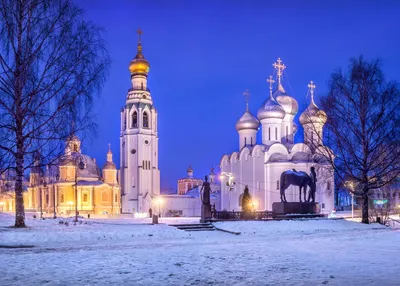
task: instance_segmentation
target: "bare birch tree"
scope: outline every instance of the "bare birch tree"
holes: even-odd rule
[[[102,88],[109,65],[109,61],[102,35],[101,29],[83,19],[81,10],[71,0],[0,0],[0,152],[1,160],[0,173],[10,168],[15,170],[16,177],[15,186],[15,204],[16,214],[15,227],[25,227],[25,216],[23,196],[23,176],[33,164],[33,154],[39,151],[43,158],[48,161],[60,154],[64,141],[70,134],[93,126],[91,107],[93,96]],[[75,123],[71,129],[71,122]]]
[[[319,153],[323,154],[333,167],[341,181],[351,180],[360,187],[351,191],[356,195],[362,197],[362,223],[369,223],[368,207],[369,195],[374,189],[384,188],[400,175],[400,92],[398,82],[385,80],[379,61],[367,62],[362,56],[357,59],[352,59],[348,73],[339,70],[332,74],[329,84],[329,93],[321,99],[323,109],[327,115],[327,121],[324,127],[325,146],[315,146]]]

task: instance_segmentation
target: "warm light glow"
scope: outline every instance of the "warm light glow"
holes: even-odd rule
[[[74,202],[70,201],[66,203],[69,205],[73,205],[73,203]]]
[[[222,176],[221,174],[220,179],[223,180],[224,178],[223,174]]]
[[[156,204],[161,205],[165,202],[164,201],[162,197],[158,197],[155,201]]]
[[[5,203],[4,202],[0,202],[0,205],[4,205]]]

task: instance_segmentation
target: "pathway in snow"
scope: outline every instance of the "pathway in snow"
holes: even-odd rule
[[[230,222],[217,223],[216,226],[243,233],[237,236],[221,232],[202,232],[188,233],[166,225],[134,225],[117,221],[69,226],[59,225],[55,220],[37,221],[28,221],[32,228],[23,230],[10,229],[0,233],[0,244],[9,244],[16,243],[37,245],[31,249],[0,249],[0,259],[3,263],[0,272],[0,285],[107,285],[121,283],[125,285],[322,285],[398,285],[400,271],[397,261],[400,248],[400,232],[377,225],[364,225],[347,221],[312,220],[306,221]],[[11,220],[2,216],[0,226],[10,224]]]

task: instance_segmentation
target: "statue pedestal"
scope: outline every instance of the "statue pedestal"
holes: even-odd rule
[[[318,203],[304,202],[285,202],[287,203],[279,202],[274,202],[272,205],[272,209],[274,213],[274,214],[278,215],[295,214],[319,214],[320,212],[320,207]]]
[[[211,206],[209,203],[208,205],[202,204],[201,209],[201,216],[200,223],[202,223],[210,221],[212,217],[211,210]]]

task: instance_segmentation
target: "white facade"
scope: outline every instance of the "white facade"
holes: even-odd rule
[[[142,47],[139,38],[138,52],[135,58],[131,61],[130,66],[132,88],[129,89],[125,105],[121,112],[120,159],[120,174],[122,190],[122,213],[144,213],[148,211],[152,204],[152,199],[160,194],[160,173],[158,165],[158,134],[157,111],[154,106],[150,91],[147,86],[147,80],[149,65],[142,53]]]
[[[326,120],[326,114],[315,105],[313,95],[315,86],[311,83],[310,91],[312,96],[311,104],[301,116],[300,121],[304,127],[304,133],[305,143],[294,144],[294,135],[297,130],[297,126],[293,121],[298,110],[298,106],[295,99],[287,95],[281,83],[282,72],[285,67],[278,58],[278,63],[273,65],[277,69],[278,81],[276,89],[272,93],[272,77],[268,80],[270,84],[270,94],[257,112],[258,120],[248,115],[248,107],[245,114],[238,121],[235,125],[241,139],[244,132],[254,132],[254,127],[261,124],[262,140],[260,144],[240,141],[239,150],[223,157],[220,163],[221,173],[230,175],[223,176],[221,187],[221,210],[237,211],[241,210],[239,199],[247,184],[254,204],[257,210],[272,210],[272,202],[280,202],[280,175],[285,171],[293,169],[310,173],[310,167],[315,167],[317,178],[316,200],[320,205],[322,212],[329,212],[334,209],[334,172],[329,164],[320,164],[322,157],[315,153],[315,144],[323,144],[322,137],[322,127]],[[286,191],[287,201],[299,202],[299,188],[291,185]],[[229,184],[229,176],[233,177],[233,184]]]

